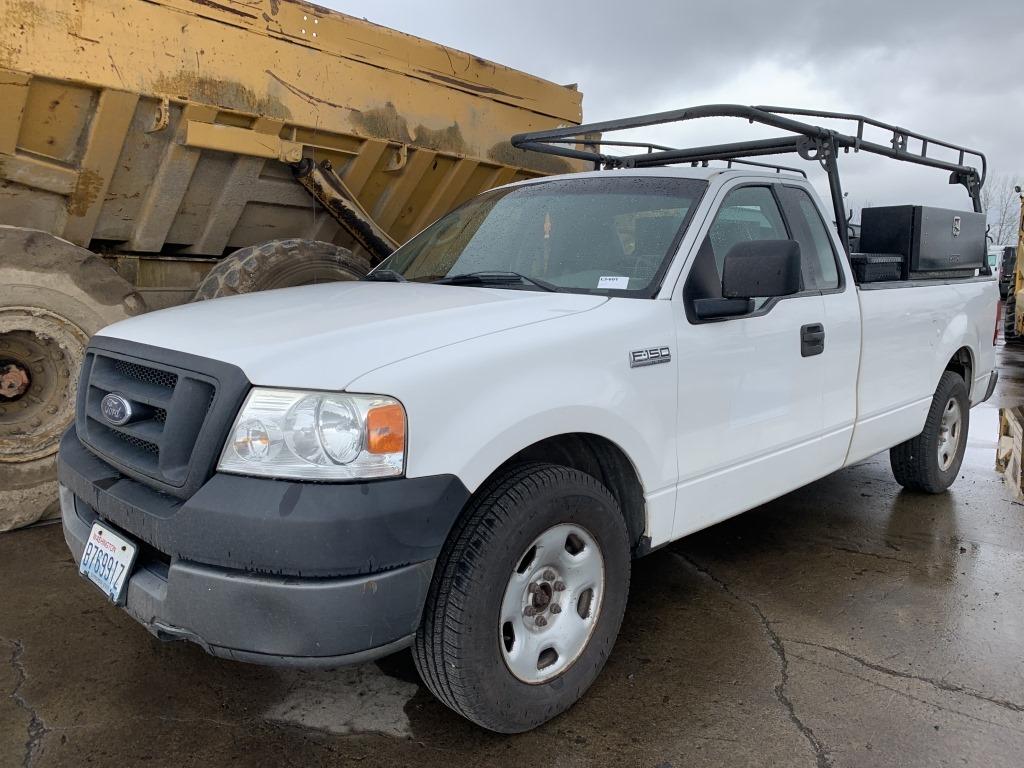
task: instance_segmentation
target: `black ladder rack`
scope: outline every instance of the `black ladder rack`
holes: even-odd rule
[[[901,161],[950,171],[949,184],[962,184],[970,195],[975,212],[982,212],[980,192],[988,168],[984,153],[857,114],[810,110],[773,106],[750,106],[730,104],[716,104],[515,135],[510,141],[515,147],[571,158],[592,161],[596,169],[656,167],[682,163],[705,166],[713,160],[762,166],[776,170],[806,174],[798,169],[752,161],[748,158],[770,155],[796,153],[804,160],[820,162],[828,176],[837,229],[845,248],[849,252],[848,231],[837,161],[838,152],[866,152]],[[605,133],[710,117],[735,117],[781,129],[786,134],[774,138],[677,149],[654,143],[603,139]],[[856,132],[848,134],[800,120],[795,117],[848,121],[856,124]],[[604,146],[643,148],[645,152],[616,156],[601,151]],[[888,143],[884,144],[864,138],[866,126],[889,133]],[[929,150],[937,147],[957,153],[956,163],[929,154]],[[981,171],[965,162],[971,157],[980,162]]]

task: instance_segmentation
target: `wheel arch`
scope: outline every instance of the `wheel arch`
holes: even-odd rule
[[[955,312],[945,325],[935,343],[933,363],[933,373],[931,391],[934,392],[944,371],[953,371],[964,379],[970,398],[973,393],[973,376],[977,374],[979,362],[977,351],[984,339],[984,329],[979,328],[972,320],[972,307],[966,306]]]
[[[644,535],[647,529],[647,506],[640,475],[634,463],[624,449],[610,439],[597,434],[585,432],[573,432],[549,436],[519,450],[494,470],[480,488],[488,487],[490,480],[517,465],[539,461],[571,467],[592,476],[608,488],[619,505],[629,533],[631,549],[635,555],[643,552]]]
[[[968,396],[971,400],[973,393],[973,379],[975,368],[974,354],[970,347],[965,345],[960,347],[948,360],[943,371],[949,371],[959,374],[964,381],[968,389]]]

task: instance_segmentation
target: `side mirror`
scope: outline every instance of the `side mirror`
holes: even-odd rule
[[[761,240],[736,243],[727,253],[724,262],[722,281],[722,298],[703,298],[694,300],[694,312],[701,321],[746,315],[754,310],[754,298],[783,296],[795,294],[802,289],[800,254],[799,244],[792,240]]]
[[[757,297],[775,297],[793,295],[802,289],[800,247],[795,240],[760,240],[736,243],[727,253],[724,262],[722,282],[722,296],[728,299],[749,299]]]

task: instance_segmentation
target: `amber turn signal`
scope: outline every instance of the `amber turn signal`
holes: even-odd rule
[[[399,404],[390,404],[372,408],[367,412],[366,419],[367,441],[367,451],[372,454],[379,454],[402,453],[405,448],[405,416],[404,409]]]

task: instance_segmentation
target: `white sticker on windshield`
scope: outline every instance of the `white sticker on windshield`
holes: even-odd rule
[[[602,276],[599,278],[598,289],[628,289],[629,278],[622,276]]]

